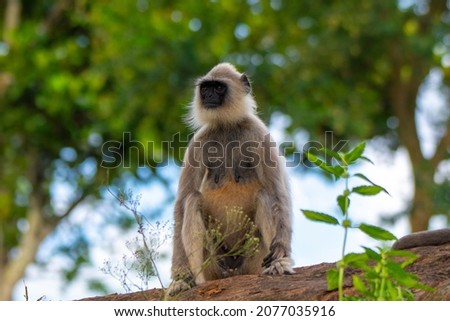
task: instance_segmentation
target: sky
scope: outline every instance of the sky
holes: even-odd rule
[[[124,293],[124,289],[114,277],[101,271],[105,262],[110,262],[113,266],[122,264],[124,256],[131,256],[129,247],[138,235],[136,228],[126,233],[112,226],[99,229],[108,213],[118,210],[118,204],[110,199],[93,206],[86,205],[79,208],[70,219],[59,227],[57,233],[45,240],[38,254],[38,258],[50,262],[45,267],[34,264],[28,268],[24,280],[17,285],[14,292],[14,300],[24,300],[25,288],[30,300],[72,300],[99,295],[88,289],[86,280],[95,278],[103,280],[113,292]],[[340,260],[343,238],[343,228],[309,221],[303,217],[300,208],[327,213],[339,217],[336,198],[344,188],[343,181],[333,182],[324,178],[317,169],[302,171],[288,167],[293,201],[293,224],[292,255],[296,267]],[[360,164],[355,170],[364,174],[377,184],[383,186],[391,195],[382,193],[373,197],[353,196],[349,211],[351,220],[356,223],[364,223],[381,225],[381,216],[395,214],[403,210],[413,195],[413,188],[410,165],[406,151],[402,148],[392,153],[382,152],[376,139],[368,143],[365,154],[375,165],[365,162]],[[419,102],[417,121],[424,154],[429,157],[433,155],[436,141],[441,133],[438,120],[447,117],[444,98],[436,94],[440,75],[436,73],[432,73],[423,87]],[[67,265],[67,258],[53,255],[51,249],[55,242],[70,241],[71,226],[84,222],[84,231],[93,245],[92,252],[93,261],[91,265],[82,268],[80,274],[74,282],[67,285],[58,272]],[[134,192],[141,195],[140,212],[145,214],[159,201],[167,199],[168,192],[160,186],[153,184]],[[161,254],[165,254],[163,258],[157,261],[157,267],[164,286],[168,286],[170,282],[170,268],[171,246],[170,237],[158,247]],[[372,247],[383,245],[366,236],[358,230],[350,230],[346,252],[361,252],[361,245]],[[286,116],[278,115],[273,118],[270,125],[271,132],[278,144],[286,140],[283,129],[290,121]],[[167,227],[155,229],[164,239],[170,232],[169,227],[172,223],[173,204],[165,208],[157,220]],[[394,226],[384,226],[398,237],[408,234],[409,226],[407,219],[402,217]],[[176,191],[179,169],[173,166],[164,169],[164,175],[172,179],[170,189]],[[445,219],[435,216],[430,223],[430,229],[444,227]],[[153,277],[148,284],[148,289],[161,287],[157,279]],[[129,284],[135,283],[141,286],[139,277],[130,274]],[[60,186],[61,199],[71,192]],[[364,183],[355,178],[350,181],[351,187]],[[306,135],[300,134],[298,139],[307,139]]]

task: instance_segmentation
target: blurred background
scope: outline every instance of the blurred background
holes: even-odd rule
[[[182,157],[191,132],[182,119],[193,93],[194,80],[220,61],[229,61],[250,76],[261,116],[287,154],[294,202],[294,258],[297,266],[337,260],[340,254],[342,230],[304,220],[299,208],[338,214],[335,198],[343,190],[342,182],[334,182],[314,168],[306,167],[291,155],[300,155],[314,141],[332,149],[344,140],[348,148],[365,139],[368,145],[366,153],[375,165],[363,163],[358,169],[375,182],[385,187],[391,194],[352,200],[350,215],[354,220],[380,225],[392,231],[399,237],[410,232],[449,226],[450,210],[450,2],[445,0],[356,1],[217,0],[205,1],[163,0],[0,0],[0,300],[65,300],[116,292],[132,291],[161,286],[155,277],[147,282],[144,268],[135,262],[141,240],[134,214],[138,213],[145,223],[145,232],[158,254],[157,265],[164,287],[170,282],[171,229],[173,204]],[[350,234],[348,249],[357,251],[369,240],[356,232]]]

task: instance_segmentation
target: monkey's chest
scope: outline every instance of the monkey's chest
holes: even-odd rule
[[[243,137],[235,132],[236,137],[218,137],[206,143],[201,150],[201,160],[205,170],[200,189],[202,196],[202,212],[203,218],[208,228],[217,228],[225,235],[232,235],[225,238],[231,240],[238,239],[249,231],[249,224],[253,224],[256,210],[256,197],[258,192],[262,187],[258,177],[257,171],[260,165],[259,158],[252,154],[252,149],[241,142]]]
[[[217,186],[209,186],[205,183],[202,187],[201,192],[203,196],[203,200],[202,205],[203,211],[209,215],[221,220],[227,217],[227,213],[233,208],[242,212],[250,218],[253,219],[254,213],[256,209],[255,206],[255,198],[257,193],[261,187],[260,183],[256,180],[243,184],[232,180],[228,180]]]
[[[255,200],[257,194],[261,187],[260,183],[256,180],[243,183],[230,178],[221,181],[220,184],[203,184],[201,191],[203,197],[202,202],[202,206],[203,218],[208,228],[216,228],[221,232],[225,239],[238,239],[243,236],[251,229],[256,211]]]

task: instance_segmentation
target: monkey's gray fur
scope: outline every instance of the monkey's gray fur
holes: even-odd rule
[[[168,290],[169,295],[174,295],[206,281],[238,274],[293,274],[291,254],[291,202],[284,162],[270,136],[267,128],[256,114],[256,104],[252,95],[250,83],[246,75],[238,72],[231,64],[221,63],[197,81],[189,119],[191,126],[197,130],[185,154],[174,212],[175,223],[173,241],[172,274],[172,282]],[[253,237],[259,238],[259,249],[251,256],[224,257],[214,260],[219,253],[213,253],[205,246],[205,235],[212,219],[221,223],[222,232],[226,229],[228,208],[239,207],[255,227]],[[227,234],[218,251],[225,251],[239,244],[247,231]],[[209,258],[211,262],[204,263]]]

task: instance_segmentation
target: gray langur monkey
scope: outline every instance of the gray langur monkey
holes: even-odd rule
[[[240,274],[293,274],[291,254],[291,201],[285,169],[284,158],[280,156],[267,128],[256,114],[256,103],[252,95],[251,85],[246,75],[237,71],[234,66],[228,63],[220,63],[196,83],[194,99],[190,107],[189,122],[196,132],[187,149],[179,182],[178,192],[174,210],[174,226],[172,268],[172,282],[168,290],[170,296],[207,281]],[[229,256],[219,254],[241,245],[242,237],[251,232],[258,240],[257,249],[252,256],[239,255]],[[238,208],[254,226],[253,230],[239,231],[240,222],[229,222],[227,208]],[[211,221],[220,222],[216,227],[225,235],[219,246],[211,250],[205,242],[207,231],[211,228]],[[236,232],[228,233],[229,226],[236,228]]]

